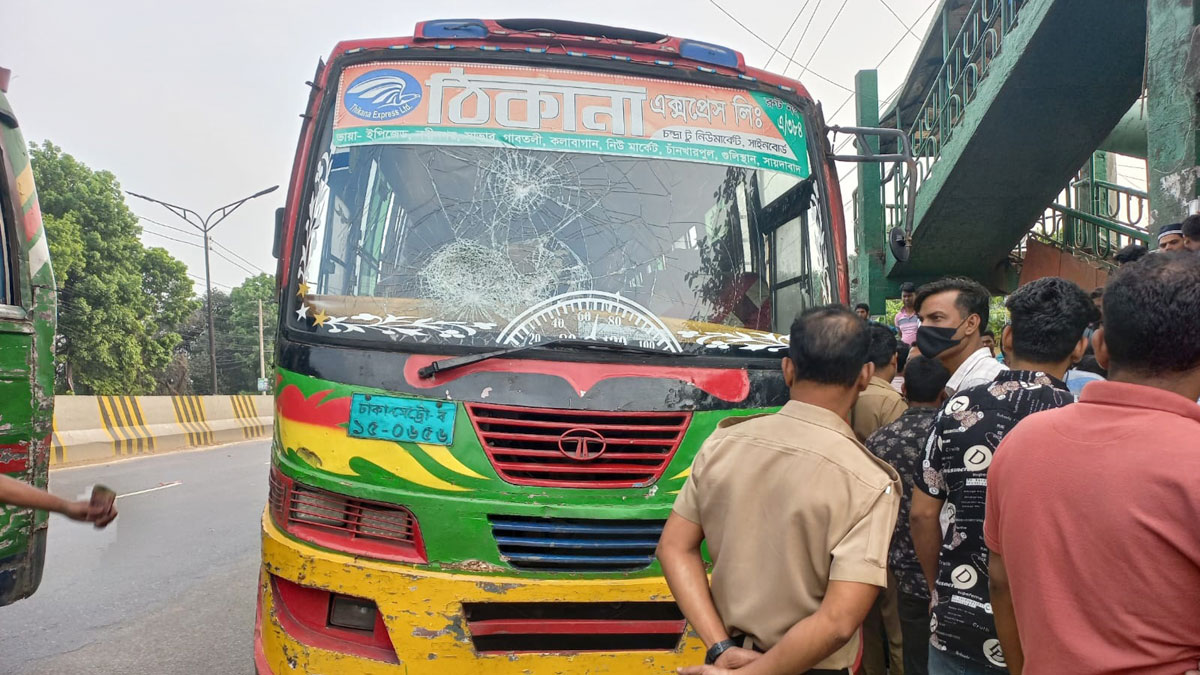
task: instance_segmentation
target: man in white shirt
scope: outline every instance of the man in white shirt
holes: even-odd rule
[[[991,382],[1001,372],[1008,369],[995,359],[982,342],[982,332],[988,326],[990,298],[988,291],[978,283],[966,278],[952,277],[941,279],[923,286],[918,290],[914,305],[921,322],[916,339],[916,346],[922,355],[937,358],[952,374],[946,388],[948,394],[952,395],[963,389]]]

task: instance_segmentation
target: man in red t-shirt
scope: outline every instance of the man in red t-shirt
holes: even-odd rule
[[[1200,524],[1200,405],[1200,267],[1189,253],[1160,253],[1121,268],[1104,293],[1104,326],[1094,335],[1096,358],[1109,371],[1110,380],[1087,383],[1077,404],[1025,417],[1002,441],[989,471],[984,536],[990,551],[991,602],[997,630],[1010,672],[1031,675],[1099,675],[1104,674],[1173,675],[1194,669],[1200,659]]]

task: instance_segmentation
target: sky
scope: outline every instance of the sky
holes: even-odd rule
[[[275,208],[282,206],[311,76],[317,62],[340,40],[411,35],[416,21],[439,18],[550,17],[638,28],[717,43],[742,51],[749,64],[800,79],[823,106],[829,123],[853,124],[853,103],[848,101],[857,70],[879,67],[880,94],[885,98],[901,84],[933,13],[934,0],[608,0],[596,2],[493,0],[420,3],[410,1],[212,0],[186,2],[153,0],[0,0],[0,18],[10,29],[0,43],[0,65],[14,71],[8,94],[27,141],[49,140],[94,169],[107,169],[115,174],[124,188],[204,213],[278,183],[279,191],[247,203],[213,230],[215,253],[211,260],[214,286],[226,290],[253,274],[276,270],[271,251]],[[145,244],[164,247],[186,264],[201,290],[204,257],[195,231],[159,205],[128,198],[128,204],[143,220]],[[853,166],[842,165],[846,198],[853,183]]]

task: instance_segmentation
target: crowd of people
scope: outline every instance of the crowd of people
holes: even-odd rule
[[[1158,252],[1125,250],[1107,286],[1089,292],[1060,277],[1026,283],[1005,299],[1009,319],[998,337],[988,330],[991,296],[985,288],[968,278],[945,278],[917,288],[905,283],[893,329],[865,318],[870,308],[830,306],[808,310],[795,321],[782,369],[792,399],[776,414],[726,419],[702,447],[660,539],[659,556],[667,580],[684,614],[708,647],[705,664],[681,669],[686,675],[834,673],[872,675],[1108,674],[1197,675],[1200,662],[1200,338],[1200,216],[1163,231]],[[705,542],[712,559],[711,580],[700,550]]]

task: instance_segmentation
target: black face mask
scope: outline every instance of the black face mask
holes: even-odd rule
[[[938,327],[922,325],[918,329],[916,337],[916,345],[921,355],[932,358],[961,343],[961,338],[956,339],[952,337],[966,321],[966,319],[956,327]]]

